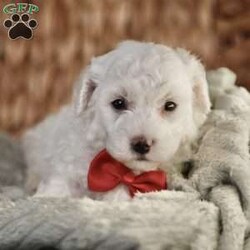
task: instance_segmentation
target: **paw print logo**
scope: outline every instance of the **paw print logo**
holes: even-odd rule
[[[19,14],[14,14],[9,18],[11,19],[7,19],[4,21],[4,25],[8,30],[8,35],[10,39],[14,40],[21,37],[28,40],[32,38],[33,36],[33,29],[35,29],[36,28],[38,24],[36,20],[34,19],[30,19],[30,16],[27,14],[25,13],[20,16]]]

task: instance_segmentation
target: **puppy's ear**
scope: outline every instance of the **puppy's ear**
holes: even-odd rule
[[[89,102],[94,91],[96,87],[96,83],[92,80],[90,79],[89,72],[89,68],[88,68],[83,72],[81,73],[79,78],[76,83],[74,90],[73,101],[74,99],[74,106],[76,114],[79,115],[85,110],[86,110]]]
[[[194,96],[193,103],[194,119],[196,123],[198,126],[202,124],[206,118],[206,117],[210,110],[211,105],[209,97],[208,86],[208,84],[206,78],[206,73],[204,68],[200,61],[194,56],[184,49],[178,48],[176,51],[179,56],[188,70],[189,75],[192,82],[193,96]]]

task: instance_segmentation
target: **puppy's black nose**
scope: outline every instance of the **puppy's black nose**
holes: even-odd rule
[[[138,138],[140,139],[136,139],[132,141],[131,146],[134,152],[135,151],[136,153],[143,154],[147,154],[150,150],[150,145],[148,145],[147,141],[143,138]]]

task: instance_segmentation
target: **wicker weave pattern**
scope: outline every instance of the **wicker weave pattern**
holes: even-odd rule
[[[0,129],[6,130],[12,133],[20,133],[26,128],[38,122],[49,113],[55,111],[63,104],[70,100],[73,83],[81,68],[87,64],[92,56],[103,53],[114,47],[116,43],[124,39],[133,39],[158,42],[175,46],[183,46],[199,54],[208,67],[215,67],[221,65],[229,66],[238,72],[242,82],[250,83],[248,70],[250,57],[248,53],[250,46],[249,0],[174,0],[60,0],[33,0],[40,8],[40,13],[33,15],[38,21],[39,25],[32,40],[28,41],[21,39],[14,41],[9,40],[5,29],[0,27]],[[1,24],[7,16],[1,12],[0,17]],[[3,1],[1,8],[9,1]]]
[[[250,0],[219,0],[215,7],[215,17],[216,23],[215,29],[218,40],[218,53],[214,60],[214,66],[219,65],[224,65],[232,69],[237,73],[238,77],[238,84],[247,86],[250,90]]]

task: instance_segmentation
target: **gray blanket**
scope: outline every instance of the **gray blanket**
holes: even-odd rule
[[[60,249],[64,250],[97,249],[101,250],[110,249],[134,249],[157,250],[163,249],[184,250],[188,249],[201,250],[218,249],[227,250],[250,249],[249,225],[250,219],[250,156],[249,152],[250,112],[250,97],[248,92],[243,89],[234,86],[235,78],[234,74],[225,69],[209,73],[210,91],[214,109],[209,116],[201,131],[198,150],[194,156],[193,167],[187,178],[177,173],[172,176],[175,189],[180,191],[171,190],[145,194],[138,194],[131,202],[112,202],[94,201],[88,198],[80,199],[57,199],[26,197],[23,189],[25,166],[20,149],[17,143],[4,136],[0,136],[0,184],[1,188],[0,205],[0,249]]]

